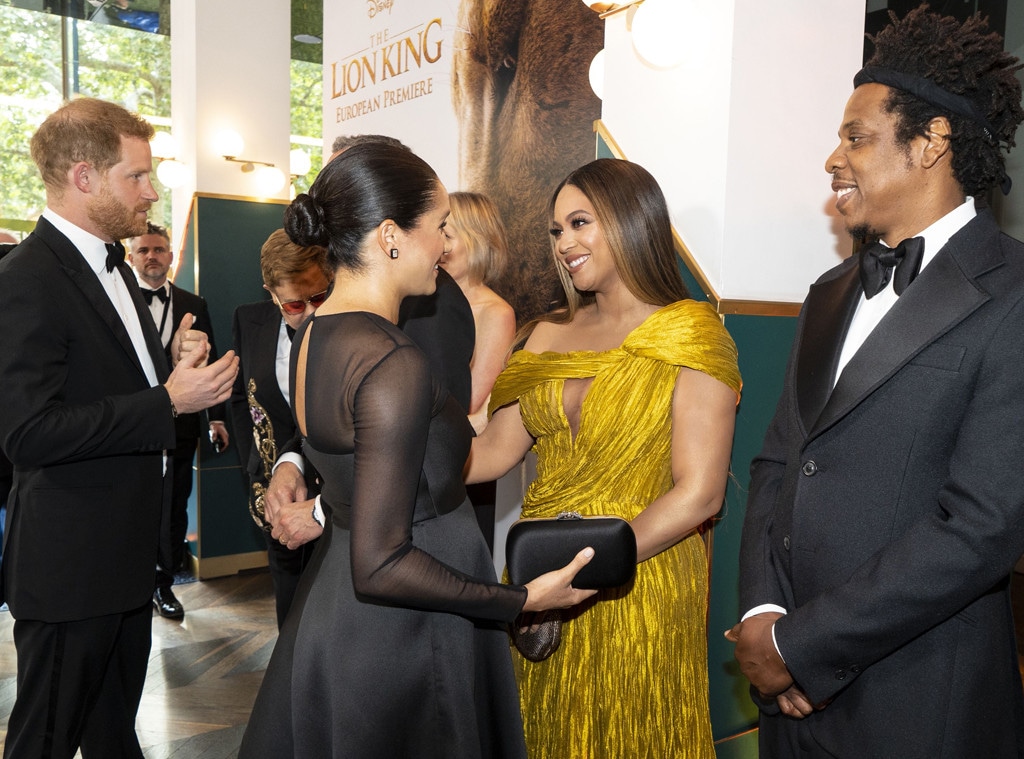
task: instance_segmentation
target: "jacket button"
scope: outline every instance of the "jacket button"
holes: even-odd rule
[[[789,551],[790,549],[791,543],[790,538],[787,534],[783,539],[783,543],[785,550]]]
[[[806,476],[812,476],[816,474],[818,470],[816,463],[812,459],[803,464],[802,469],[802,473]]]
[[[841,681],[846,679],[846,672],[843,670],[838,670],[835,675],[836,679]]]

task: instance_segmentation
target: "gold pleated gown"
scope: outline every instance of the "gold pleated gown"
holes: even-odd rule
[[[708,703],[706,616],[708,585],[706,551],[696,532],[672,548],[638,565],[633,585],[603,593],[563,624],[561,647],[546,661],[533,664],[513,650],[530,759],[692,759],[714,758]],[[736,347],[710,304],[684,300],[659,309],[628,335],[620,348],[603,352],[541,353],[515,352],[492,390],[491,410],[518,400],[523,423],[535,439],[538,474],[525,496],[522,517],[550,517],[568,509],[586,515],[614,514],[630,520],[673,485],[671,470],[672,396],[680,366],[700,370],[740,392]],[[594,377],[582,406],[578,433],[574,440],[563,408],[562,389],[566,379]]]

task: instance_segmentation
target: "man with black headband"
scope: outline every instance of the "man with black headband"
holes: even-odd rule
[[[873,37],[876,52],[857,78],[840,127],[839,145],[826,162],[839,212],[853,237],[875,242],[816,281],[805,300],[779,406],[754,464],[741,551],[741,622],[727,633],[760,710],[760,757],[919,757],[923,758],[1024,757],[1024,704],[1009,597],[1009,576],[1024,547],[1024,245],[1001,233],[983,197],[997,186],[1009,192],[1003,157],[1023,116],[1017,62],[977,16],[961,24],[921,7]]]

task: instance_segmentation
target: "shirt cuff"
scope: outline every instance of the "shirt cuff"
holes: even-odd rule
[[[321,503],[321,496],[317,495],[314,500],[314,504],[312,512],[312,517],[322,529],[325,525],[325,518]]]
[[[784,608],[774,604],[762,604],[746,612],[741,618],[741,622],[753,616],[764,613],[771,612],[777,612],[785,615],[788,611]],[[775,633],[775,626],[773,623],[771,633],[772,631],[773,644],[784,664],[785,660],[778,645]]]
[[[280,455],[274,465],[272,472],[276,471],[277,467],[283,463],[293,463],[299,470],[299,472],[304,474],[304,465],[303,458],[300,454],[292,452],[287,452]]]

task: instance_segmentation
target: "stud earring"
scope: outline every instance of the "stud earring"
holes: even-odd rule
[[[391,259],[397,259],[399,255],[399,252],[397,248],[394,248],[390,249],[389,254]]]

